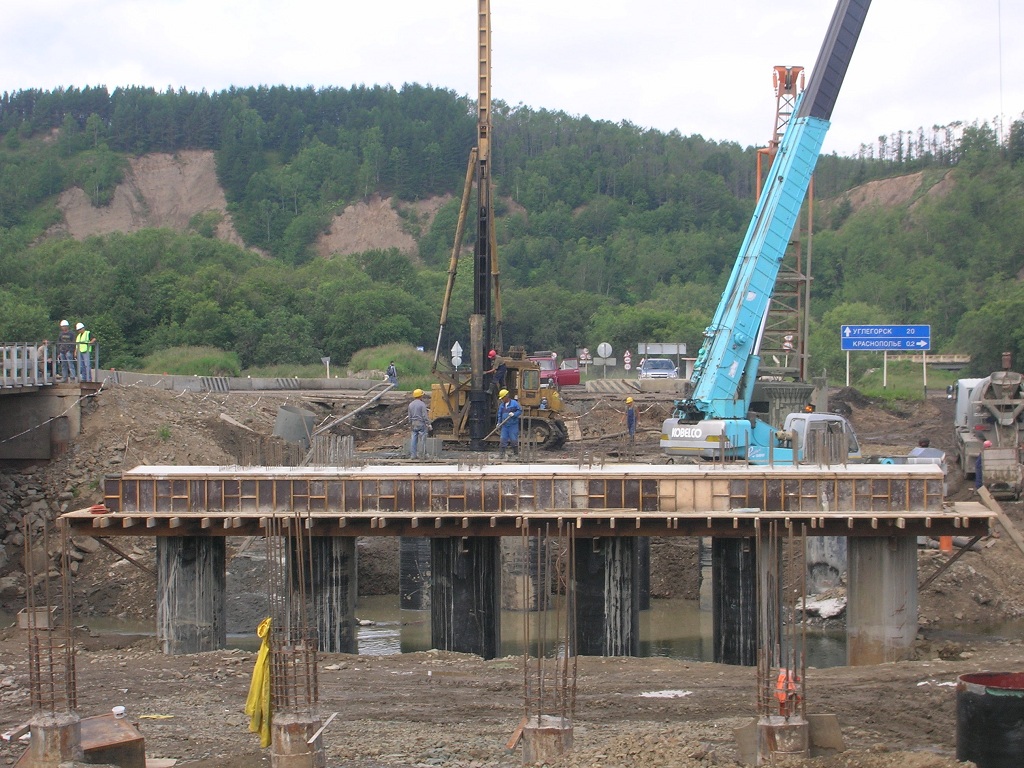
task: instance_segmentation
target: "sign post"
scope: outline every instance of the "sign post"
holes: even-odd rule
[[[610,344],[606,342],[600,342],[597,349],[599,357],[602,358],[602,378],[606,378],[607,374],[607,366],[613,350]],[[614,366],[614,360],[610,363]]]
[[[883,351],[883,388],[887,388],[887,352],[892,351],[921,352],[923,364],[923,382],[925,397],[927,393],[926,353],[930,348],[930,325],[841,325],[841,349],[847,352],[847,386],[849,386],[849,352],[854,351]]]

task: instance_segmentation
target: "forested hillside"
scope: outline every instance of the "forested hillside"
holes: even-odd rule
[[[0,108],[0,338],[44,338],[62,316],[86,321],[103,343],[105,364],[128,368],[156,349],[180,345],[209,345],[236,352],[243,366],[316,362],[324,354],[341,364],[361,347],[398,341],[433,347],[468,152],[475,138],[474,104],[448,91],[412,85],[342,89],[249,88],[210,93],[94,88],[4,93]],[[685,341],[696,351],[753,210],[755,149],[736,144],[494,103],[494,169],[506,343],[565,351],[607,340],[619,351],[645,340]],[[813,249],[812,370],[841,368],[837,329],[841,323],[930,323],[935,351],[970,352],[980,372],[995,367],[1004,348],[1024,361],[1024,334],[1015,330],[1024,299],[1018,276],[1024,264],[1024,123],[1016,121],[1002,140],[987,124],[956,124],[877,138],[857,158],[823,157],[818,165]],[[96,206],[108,205],[132,155],[196,149],[214,150],[231,218],[249,250],[213,238],[220,214],[196,215],[187,231],[152,230],[75,240],[55,235],[62,216],[54,202],[65,189],[79,186]],[[451,195],[433,220],[420,219],[409,205],[398,209],[419,250],[411,255],[392,250],[318,257],[314,245],[341,208],[376,194],[404,202]],[[871,181],[913,175],[908,193],[892,204],[847,191]],[[451,333],[465,342],[471,299],[465,273],[453,300]]]

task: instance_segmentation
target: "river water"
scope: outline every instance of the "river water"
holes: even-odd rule
[[[699,601],[678,599],[651,600],[651,608],[640,613],[640,657],[666,657],[684,660],[713,661],[713,629],[711,611],[700,609]],[[430,611],[398,610],[395,596],[378,597],[360,597],[356,613],[360,620],[373,623],[358,628],[359,654],[377,655],[430,650]],[[502,636],[501,655],[520,655],[524,646],[524,622],[528,617],[531,637],[537,636],[540,623],[545,621],[546,646],[553,646],[565,629],[556,626],[555,610],[545,615],[503,610],[501,620]],[[844,631],[809,628],[807,639],[807,665],[817,667],[839,666],[846,664],[846,640]],[[536,654],[536,642],[531,642],[530,652]]]
[[[701,610],[699,601],[679,599],[656,599],[651,601],[651,608],[640,613],[640,656],[709,662],[713,661],[713,631],[711,610]],[[397,596],[364,596],[359,598],[356,614],[361,623],[357,630],[358,652],[363,655],[386,655],[430,650],[430,611],[400,610]],[[542,614],[503,610],[501,656],[520,655],[524,646],[525,622],[529,621],[530,638],[544,635],[546,653],[559,644],[558,638],[564,635],[564,626],[556,626],[558,609]],[[807,666],[820,668],[846,665],[845,630],[807,627]],[[1013,621],[995,625],[927,631],[933,641],[948,640],[966,642],[978,637],[1013,639],[1024,636],[1024,621]],[[88,617],[79,630],[99,635],[155,636],[154,626],[150,623],[113,618]],[[260,646],[254,627],[252,632],[228,633],[227,647],[254,651]],[[17,623],[17,616],[0,611],[0,626],[10,626]],[[531,655],[537,653],[537,641],[529,642]]]

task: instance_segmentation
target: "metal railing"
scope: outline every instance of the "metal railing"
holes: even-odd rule
[[[0,387],[5,388],[49,386],[63,379],[82,380],[80,373],[80,358],[76,351],[68,355],[58,354],[57,345],[46,342],[0,342]],[[87,381],[96,381],[99,368],[99,344],[93,340]]]

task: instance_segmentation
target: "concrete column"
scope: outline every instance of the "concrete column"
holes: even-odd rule
[[[358,653],[355,613],[357,597],[357,562],[355,537],[313,536],[310,540],[311,556],[310,573],[306,576],[311,613],[310,620],[316,624],[319,651],[331,653]]]
[[[223,649],[226,644],[225,589],[226,546],[224,537],[156,537],[157,581],[157,635],[164,653],[170,655],[194,653]]]
[[[807,563],[807,594],[818,594],[837,587],[841,584],[843,574],[847,571],[847,546],[846,537],[836,536],[809,536],[806,541]]]
[[[582,655],[607,656],[635,656],[639,654],[639,611],[638,540],[633,537],[577,539],[575,543],[576,577],[576,599],[575,612],[578,653]]]
[[[501,593],[502,597],[502,609],[518,611],[536,611],[546,609],[549,605],[551,588],[550,583],[552,575],[547,550],[543,538],[536,536],[530,536],[524,541],[522,537],[502,537],[501,542],[502,566]]]
[[[431,553],[431,541],[423,537],[400,537],[399,546],[399,570],[400,608],[408,610],[425,610],[430,608]]]
[[[757,641],[756,548],[754,538],[730,538],[712,537],[712,597],[714,662],[746,666],[756,666]]]
[[[500,654],[500,537],[447,537],[431,539],[431,644],[437,649],[476,654],[486,659],[494,658]]]
[[[917,542],[915,537],[850,537],[848,541],[848,558],[849,572],[847,618],[847,660],[849,665],[870,665],[907,659],[911,656],[918,629],[917,566]]]
[[[34,715],[30,721],[31,737],[29,751],[29,765],[38,768],[55,768],[83,759],[80,718],[77,713],[69,711],[58,713],[41,712]]]
[[[530,718],[522,730],[523,746],[523,765],[531,765],[555,761],[571,752],[574,740],[574,731],[572,721],[568,718],[549,715],[535,715]]]
[[[319,717],[286,713],[275,713],[272,721],[271,768],[326,768],[326,755],[322,735],[317,735],[312,744],[307,742],[321,729],[321,721]]]

